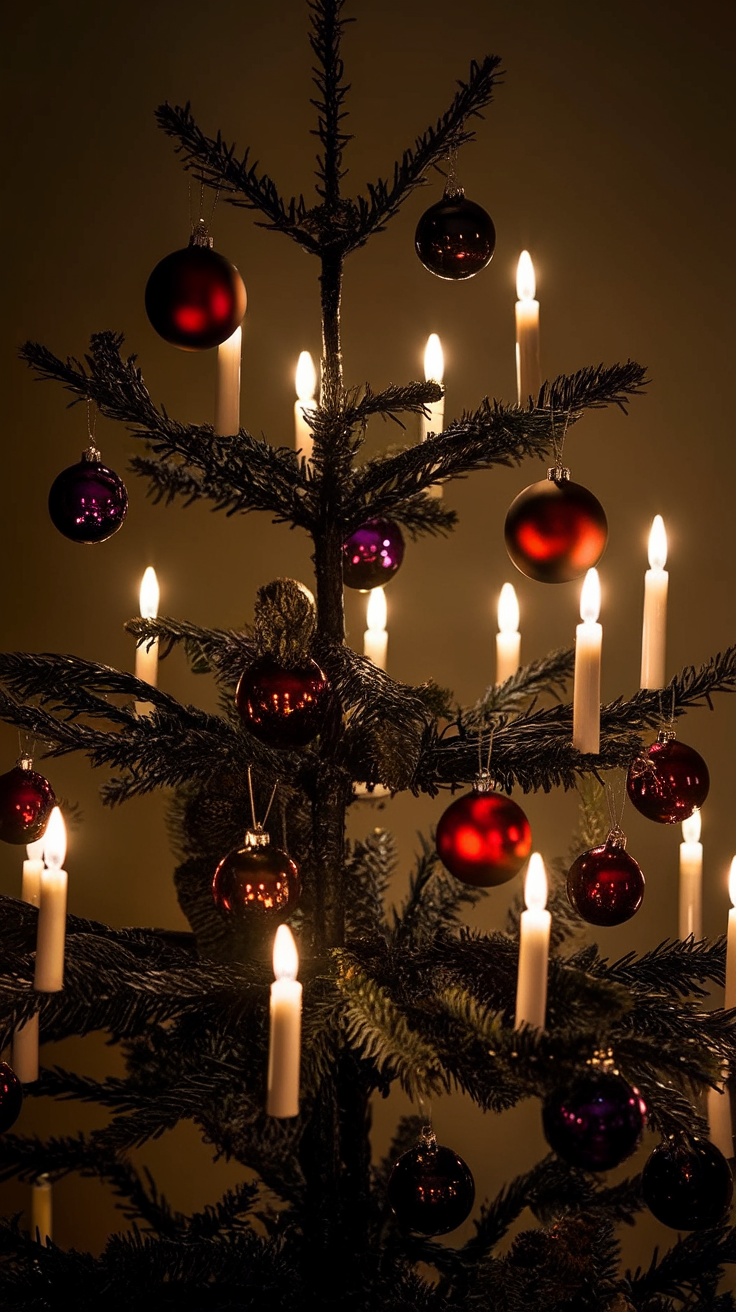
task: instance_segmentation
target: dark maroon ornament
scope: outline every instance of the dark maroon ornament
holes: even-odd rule
[[[583,575],[600,560],[607,544],[608,528],[605,512],[596,497],[583,486],[571,481],[568,469],[558,467],[548,470],[547,478],[529,486],[516,497],[508,510],[505,525],[505,540],[508,553],[515,566],[528,577],[540,582],[561,583],[573,580]]]
[[[408,1229],[427,1235],[443,1235],[457,1228],[469,1215],[474,1204],[475,1190],[473,1177],[466,1163],[451,1149],[438,1145],[434,1134],[427,1134],[419,1145],[403,1154],[394,1165],[388,1184],[388,1201],[399,1223]]]
[[[733,1197],[733,1183],[729,1164],[719,1149],[709,1141],[693,1135],[685,1139],[672,1137],[656,1146],[645,1165],[642,1178],[642,1193],[645,1203],[656,1218],[664,1224],[678,1230],[700,1230],[725,1222]]]
[[[445,867],[464,884],[477,887],[489,887],[501,885],[514,877],[528,857],[531,849],[531,831],[526,815],[516,802],[502,793],[494,791],[489,778],[483,774],[477,779],[472,792],[455,800],[443,814],[437,826],[436,843],[438,853]]]
[[[636,1150],[643,1130],[646,1108],[638,1091],[615,1070],[597,1066],[579,1077],[570,1089],[556,1089],[543,1103],[542,1117],[545,1136],[552,1149],[569,1164],[590,1171],[604,1171],[617,1166]]]
[[[309,660],[299,666],[286,669],[269,654],[256,659],[240,678],[235,697],[237,709],[249,731],[261,741],[273,747],[284,749],[305,746],[320,732],[329,700],[330,686],[325,675],[315,661]]]
[[[342,550],[343,566],[343,579],[346,586],[364,591],[384,585],[396,574],[403,560],[405,547],[401,530],[395,522],[384,518],[376,518],[366,522],[350,534],[343,544]]]
[[[614,926],[629,920],[640,907],[644,896],[645,880],[639,865],[626,851],[626,838],[619,826],[614,826],[604,843],[579,856],[572,865],[567,876],[567,893],[571,905],[586,922],[601,926]]]
[[[627,775],[627,793],[636,809],[649,819],[664,824],[671,824],[683,821],[702,805],[708,794],[710,781],[708,767],[698,752],[676,739],[672,730],[662,730],[654,743],[632,762]]]
[[[255,829],[246,831],[242,847],[230,852],[218,865],[213,880],[213,898],[218,909],[239,919],[256,919],[276,925],[291,914],[298,902],[300,891],[300,879],[297,865],[285,852],[270,843],[269,835],[258,825]]]
[[[169,255],[159,262],[150,276],[145,290],[145,306],[150,321],[156,332],[168,342],[183,350],[200,351],[219,345],[232,335],[244,317],[247,299],[244,283],[236,267],[212,248],[212,241],[203,224],[192,235],[188,246]]]
[[[488,265],[494,254],[496,238],[495,228],[490,216],[481,206],[465,198],[462,188],[452,193],[445,192],[442,200],[429,208],[420,218],[415,235],[415,248],[420,261],[431,273],[445,280],[463,280],[472,277]]]
[[[56,801],[53,790],[47,779],[32,769],[32,760],[28,757],[21,757],[12,769],[0,777],[0,839],[11,844],[26,844],[34,842],[44,834],[49,817]]]
[[[71,541],[82,544],[94,544],[108,540],[121,528],[128,509],[128,494],[122,479],[111,469],[101,462],[99,451],[91,447],[83,453],[79,462],[65,469],[57,476],[50,490],[48,500],[49,513],[54,526]]]
[[[0,1061],[0,1132],[6,1131],[12,1127],[20,1112],[23,1099],[22,1084],[8,1063]]]

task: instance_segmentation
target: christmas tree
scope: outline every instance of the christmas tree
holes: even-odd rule
[[[12,1221],[3,1229],[3,1289],[9,1306],[149,1302],[194,1307],[261,1307],[268,1297],[284,1307],[526,1307],[543,1299],[558,1308],[727,1308],[732,1296],[717,1293],[723,1265],[736,1257],[734,1233],[720,1224],[698,1228],[634,1276],[620,1271],[615,1229],[644,1208],[640,1176],[612,1181],[551,1154],[482,1205],[466,1243],[439,1242],[387,1205],[388,1176],[401,1153],[417,1151],[431,1098],[457,1086],[484,1110],[490,1136],[498,1113],[536,1096],[552,1107],[579,1088],[597,1054],[612,1052],[627,1081],[639,1088],[656,1134],[708,1137],[696,1099],[735,1055],[730,1014],[702,1009],[705,991],[724,980],[725,944],[671,942],[610,964],[603,949],[578,948],[562,880],[551,896],[553,935],[546,1028],[514,1030],[520,905],[504,932],[466,932],[461,928],[478,893],[447,874],[428,840],[394,914],[385,905],[395,852],[384,830],[345,846],[346,814],[375,803],[351,800],[356,783],[436,797],[444,788],[466,791],[489,756],[495,783],[516,796],[581,784],[583,821],[571,845],[575,856],[604,839],[596,790],[582,784],[627,769],[662,723],[734,685],[734,650],[678,674],[665,693],[643,691],[603,707],[601,752],[581,755],[572,745],[571,705],[547,700],[571,686],[572,652],[554,651],[463,708],[437,684],[401,684],[344,644],[343,543],[367,520],[386,517],[414,539],[451,530],[456,514],[430,491],[437,483],[535,456],[556,463],[558,443],[588,410],[627,405],[642,390],[646,370],[632,362],[559,376],[523,406],[484,401],[420,445],[401,435],[396,448],[366,460],[362,441],[374,415],[409,425],[442,395],[436,382],[359,389],[344,382],[340,346],[340,294],[344,259],[400,215],[417,184],[474,134],[474,117],[489,104],[499,76],[496,58],[475,63],[444,116],[404,154],[390,179],[349,200],[343,183],[346,87],[340,52],[342,5],[326,0],[310,6],[320,152],[316,203],[286,201],[246,155],[201,132],[188,109],[163,106],[158,116],[194,177],[294,241],[318,260],[324,337],[321,400],[310,412],[313,461],[244,431],[216,437],[210,425],[182,425],[154,404],[119,334],[97,334],[83,362],[28,344],[26,362],[131,431],[140,442],[132,467],[162,500],[200,501],[236,515],[256,509],[305,532],[313,543],[316,609],[296,581],[279,579],[259,591],[253,624],[245,633],[168,619],[133,621],[134,637],[183,650],[195,670],[213,677],[220,692],[219,713],[200,711],[120,670],[76,657],[2,656],[3,718],[60,755],[77,750],[113,772],[102,788],[109,804],[172,787],[171,828],[179,858],[175,888],[192,933],[115,929],[76,916],[68,919],[64,991],[33,991],[36,910],[5,897],[2,972],[4,1042],[39,1008],[44,1042],[103,1031],[125,1052],[126,1073],[101,1080],[46,1066],[29,1093],[94,1102],[111,1114],[101,1130],[51,1139],[7,1132],[0,1142],[0,1161],[6,1177],[93,1175],[110,1183],[135,1231],[113,1238],[100,1258],[39,1245]],[[212,873],[251,823],[250,769],[255,817],[263,817],[277,784],[269,826],[298,865],[303,891],[291,923],[299,940],[304,998],[300,1117],[269,1117],[265,1103],[272,920],[232,917],[212,900]],[[171,1207],[131,1153],[184,1119],[194,1120],[207,1142],[242,1166],[240,1184],[192,1216]],[[316,733],[290,747],[278,725],[245,724],[234,707],[234,690],[264,657],[288,673],[314,659],[326,678]],[[400,1125],[384,1164],[371,1164],[370,1104],[399,1085],[417,1107]],[[513,1231],[526,1207],[537,1221]],[[435,819],[452,799],[444,792]]]

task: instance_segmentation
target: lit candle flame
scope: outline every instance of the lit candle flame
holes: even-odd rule
[[[428,337],[424,358],[425,381],[442,382],[444,373],[444,358],[440,338],[435,332]]]
[[[27,845],[26,849],[28,860],[43,860],[46,837],[42,837]]]
[[[701,818],[700,809],[696,808],[691,816],[685,819],[682,823],[682,834],[684,842],[689,843],[695,843],[699,842],[701,833]]]
[[[315,396],[317,379],[315,367],[310,353],[302,350],[298,360],[295,383],[298,400],[304,403],[314,402]]]
[[[157,618],[160,597],[158,580],[154,568],[150,565],[145,571],[142,580],[139,598],[140,616],[149,619]]]
[[[525,250],[520,253],[517,269],[516,284],[517,296],[519,300],[534,300],[536,292],[536,282],[533,264],[529,252]]]
[[[667,557],[667,536],[662,516],[658,514],[654,517],[648,543],[648,555],[650,568],[663,570],[665,566]]]
[[[44,836],[44,858],[46,866],[50,869],[61,869],[65,860],[67,843],[66,830],[61,811],[58,806],[52,810]]]
[[[387,612],[387,604],[384,589],[380,587],[375,587],[370,592],[367,607],[367,628],[374,633],[386,630]]]
[[[587,571],[581,592],[580,607],[581,620],[592,623],[597,621],[600,613],[601,594],[599,577],[596,569],[592,568]]]
[[[519,605],[515,589],[511,583],[504,583],[499,598],[497,611],[499,632],[503,634],[513,634],[519,631]]]
[[[284,979],[295,980],[297,975],[299,962],[297,947],[290,929],[285,925],[280,925],[276,932],[273,953],[273,968],[276,979],[280,980]]]
[[[540,854],[536,852],[531,855],[528,865],[524,886],[524,898],[527,909],[532,910],[544,910],[547,902],[548,884],[544,862]]]
[[[736,907],[736,855],[732,860],[730,868],[729,879],[729,893],[731,901],[734,907]]]

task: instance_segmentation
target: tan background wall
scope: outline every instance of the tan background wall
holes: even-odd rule
[[[734,640],[732,359],[734,302],[731,74],[733,23],[730,4],[616,3],[472,0],[455,7],[432,0],[354,4],[345,52],[352,84],[348,188],[390,171],[394,158],[445,106],[472,56],[501,53],[508,79],[459,168],[468,194],[491,210],[500,238],[491,268],[469,284],[449,285],[426,274],[413,254],[413,225],[442,189],[438,178],[347,269],[344,316],[346,380],[380,385],[419,376],[427,332],[439,331],[446,351],[448,418],[489,394],[514,399],[513,305],[515,260],[524,245],[534,254],[541,303],[543,371],[548,375],[631,356],[648,364],[653,386],[630,412],[592,415],[569,438],[567,463],[607,506],[612,536],[603,564],[604,698],[629,694],[637,685],[642,576],[650,518],[661,511],[670,535],[671,611],[668,670],[698,662]],[[48,486],[85,445],[84,416],[55,387],[35,387],[14,354],[25,337],[42,340],[59,353],[81,354],[92,330],[122,329],[155,398],[191,422],[211,419],[214,357],[182,355],[156,338],[143,313],[143,286],[156,260],[187,241],[187,184],[151,114],[159,100],[191,101],[202,126],[246,145],[287,194],[311,189],[310,61],[300,0],[269,5],[131,0],[126,6],[35,2],[16,13],[4,76],[11,145],[5,156],[5,264],[9,277],[0,327],[4,370],[4,448],[0,525],[4,546],[2,644],[11,649],[68,651],[125,668],[134,656],[121,622],[136,612],[139,575],[152,562],[162,582],[162,610],[206,624],[237,626],[250,617],[255,587],[279,573],[312,578],[306,540],[260,518],[226,520],[203,507],[156,509],[133,484],[128,522],[119,536],[99,548],[78,548],[55,533],[45,512]],[[516,492],[543,473],[538,465],[459,482],[446,495],[462,522],[452,541],[413,545],[389,593],[390,671],[413,682],[431,677],[474,700],[493,675],[494,600],[511,571],[502,543],[502,516]],[[216,245],[239,265],[249,290],[243,361],[243,423],[276,443],[292,442],[293,368],[300,349],[320,350],[315,264],[285,240],[254,227],[251,217],[220,204],[214,226]],[[160,797],[139,801],[114,814],[102,811],[86,763],[69,759],[47,767],[58,792],[81,803],[85,822],[69,841],[70,909],[115,924],[179,925]],[[726,870],[736,842],[733,812],[734,704],[720,697],[714,714],[695,712],[681,731],[710,761],[713,783],[704,815],[707,933],[726,928]],[[482,1196],[544,1151],[535,1108],[518,1109],[502,1127],[454,1099],[435,1108],[439,1135],[470,1159]],[[649,878],[646,902],[635,922],[603,935],[604,949],[614,956],[676,934],[677,834],[628,813],[630,846]],[[198,1206],[238,1172],[210,1165],[185,1128],[146,1154],[179,1206]],[[572,640],[577,610],[577,585],[546,589],[517,576],[525,659]],[[58,1242],[97,1249],[117,1219],[95,1182],[66,1181],[57,1188]],[[566,849],[575,799],[556,795],[527,801],[537,846],[550,856]],[[442,802],[399,798],[376,821],[394,828],[408,864],[418,831],[437,821]],[[115,1058],[94,1038],[46,1050],[45,1060],[100,1072]],[[90,1111],[39,1104],[26,1108],[18,1128],[69,1129],[90,1121]],[[173,657],[161,670],[162,685],[181,698],[213,706],[212,689]],[[132,442],[103,420],[97,433],[105,459],[122,473]],[[18,891],[21,851],[0,851],[0,889]],[[493,894],[476,923],[501,924],[514,887]],[[350,642],[361,646],[363,599],[347,597]],[[8,1212],[24,1205],[25,1192],[7,1186],[1,1193]],[[396,435],[377,423],[368,444],[376,452]],[[13,764],[14,735],[2,731],[2,762]],[[355,834],[375,823],[363,808],[350,821]],[[390,1119],[383,1107],[376,1139],[385,1147]]]

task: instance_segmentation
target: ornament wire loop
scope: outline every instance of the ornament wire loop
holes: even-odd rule
[[[444,192],[444,197],[450,199],[459,199],[464,197],[464,189],[457,183],[457,158],[458,150],[456,142],[451,142],[448,149],[448,170]]]
[[[264,829],[268,819],[279,784],[278,779],[274,784],[270,798],[262,821],[259,823],[256,817],[254,793],[252,777],[252,768],[248,764],[247,771],[248,783],[250,802],[253,830],[257,832]]]
[[[626,841],[622,826],[623,813],[626,805],[627,797],[625,782],[625,775],[621,772],[617,772],[615,782],[605,781],[604,790],[610,822],[610,829],[607,841],[612,841],[625,846]]]

